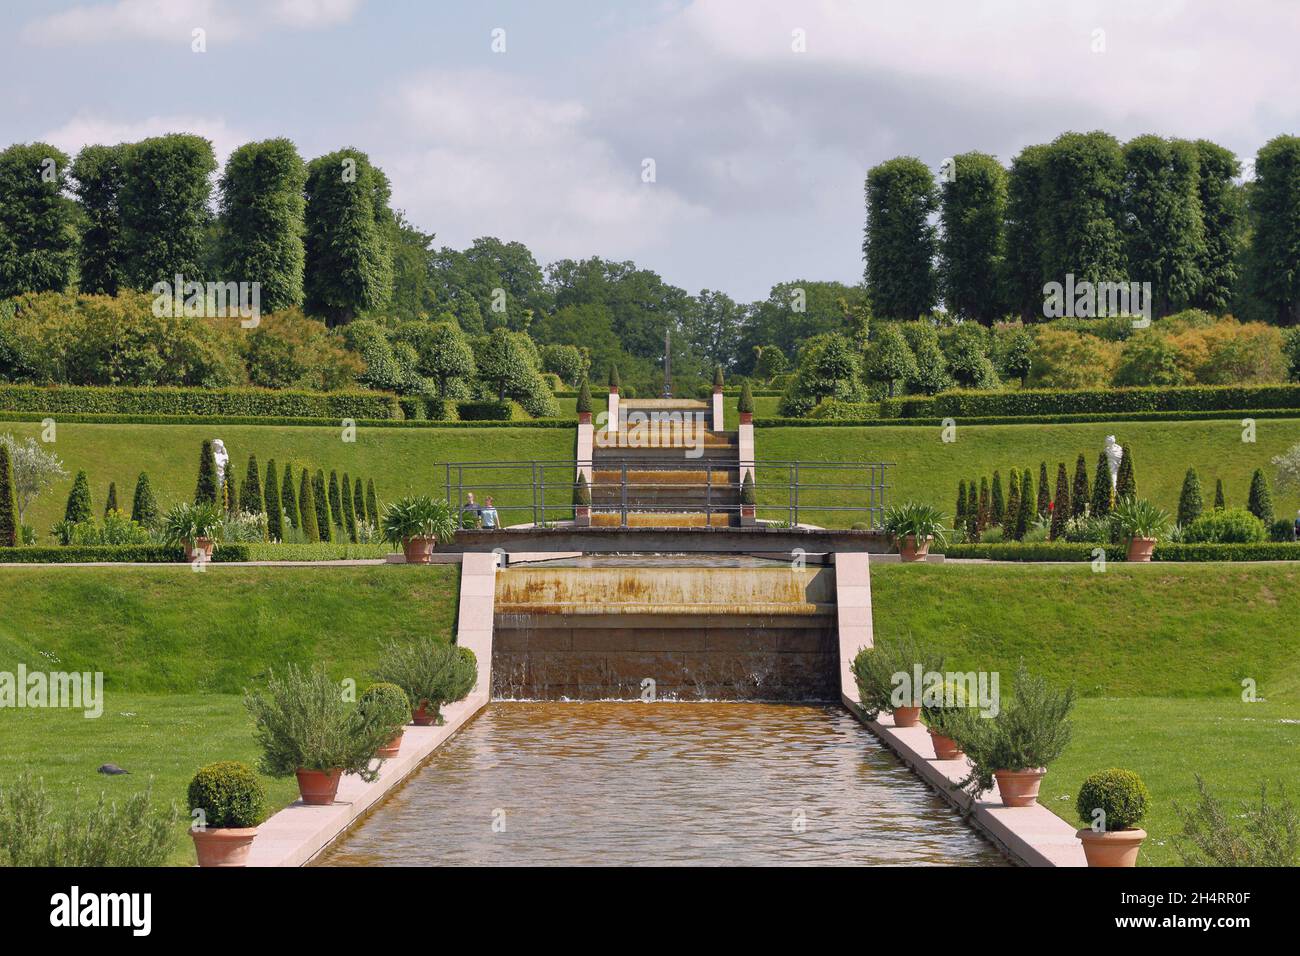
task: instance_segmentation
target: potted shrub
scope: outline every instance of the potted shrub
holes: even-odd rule
[[[928,504],[909,502],[901,506],[886,509],[884,517],[884,529],[893,539],[904,562],[921,561],[926,560],[931,542],[937,541],[941,546],[946,544],[947,516]]]
[[[475,688],[478,676],[477,661],[472,651],[464,647],[431,640],[423,640],[410,643],[391,643],[384,648],[379,665],[372,674],[377,681],[394,684],[401,688],[414,708],[411,722],[418,726],[427,726],[442,722],[440,706],[463,699]]]
[[[591,424],[592,420],[592,398],[590,388],[588,381],[584,378],[577,398],[576,407],[580,424]]]
[[[1171,521],[1170,516],[1164,511],[1145,499],[1124,498],[1116,505],[1112,513],[1114,522],[1121,536],[1128,539],[1127,560],[1133,562],[1150,562],[1157,539],[1167,532]]]
[[[452,508],[447,501],[424,495],[404,497],[387,505],[382,518],[382,532],[386,541],[402,548],[407,562],[414,564],[430,564],[434,546],[440,541],[446,542],[452,540],[455,534],[456,517]]]
[[[1136,826],[1146,814],[1151,795],[1137,773],[1122,769],[1110,769],[1092,774],[1082,784],[1076,802],[1076,810],[1085,827],[1078,832],[1089,867],[1135,867],[1140,847],[1147,834]]]
[[[958,731],[958,741],[971,763],[970,775],[958,784],[978,795],[991,789],[996,780],[1002,804],[1012,807],[1032,806],[1036,801],[1043,776],[1069,743],[1072,730],[1069,716],[1074,700],[1074,687],[1062,691],[1052,688],[1040,677],[1029,675],[1022,665],[1017,672],[1012,700],[992,717],[971,720]]]
[[[967,722],[978,718],[973,714],[963,685],[953,681],[945,681],[941,687],[942,700],[923,699],[921,717],[930,734],[937,760],[948,760],[960,758],[964,754],[957,739],[962,735]]]
[[[214,545],[221,532],[224,522],[224,515],[217,505],[206,502],[194,503],[182,502],[173,506],[163,520],[162,532],[167,544],[184,546],[187,561],[201,560],[206,561],[211,560]]]
[[[859,651],[851,666],[859,691],[860,702],[869,719],[875,720],[881,711],[893,712],[895,728],[915,727],[920,719],[923,687],[914,686],[918,667],[921,673],[942,673],[944,659],[906,638],[881,642]]]
[[[358,707],[367,718],[396,726],[398,728],[395,734],[378,752],[378,757],[385,758],[396,756],[399,752],[405,724],[411,722],[412,712],[409,700],[405,692],[396,684],[382,682],[371,685],[362,695],[358,702]]]
[[[585,473],[581,472],[578,475],[574,493],[575,525],[579,527],[589,527],[591,522],[591,494]]]
[[[746,379],[742,384],[740,395],[738,401],[738,416],[740,424],[752,424],[754,407],[752,392],[749,381]]]
[[[390,742],[400,727],[347,702],[338,683],[331,679],[322,664],[306,671],[290,664],[280,677],[271,672],[264,692],[245,691],[245,704],[255,724],[255,737],[263,751],[258,769],[273,777],[297,776],[303,803],[310,805],[332,804],[343,773],[352,773],[371,783],[379,773],[370,766],[380,749]]]
[[[188,805],[193,823],[190,830],[199,867],[241,867],[245,865],[259,824],[268,816],[265,793],[255,773],[245,763],[234,761],[224,761],[205,766],[196,773],[188,787]]]
[[[741,514],[742,524],[748,523],[752,524],[756,516],[756,493],[752,470],[747,469],[743,478],[740,491]]]

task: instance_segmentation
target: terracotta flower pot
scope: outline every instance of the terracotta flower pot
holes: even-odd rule
[[[592,412],[578,412],[578,419],[580,424],[592,424]]]
[[[907,535],[896,541],[903,562],[924,561],[927,557],[930,544],[934,538],[930,535],[919,541],[914,535]]]
[[[222,828],[208,827],[201,829],[191,829],[190,834],[194,842],[198,866],[203,867],[244,867],[258,828]]]
[[[401,742],[404,734],[404,730],[399,730],[395,736],[383,747],[377,751],[377,756],[384,758],[393,757],[399,754]]]
[[[935,752],[936,759],[943,760],[952,760],[963,756],[963,752],[960,747],[952,738],[940,735],[930,729],[930,734]]]
[[[186,560],[190,562],[197,560],[207,561],[211,560],[214,547],[214,539],[206,537],[199,537],[185,543]]]
[[[1137,828],[1106,832],[1097,832],[1089,828],[1077,830],[1076,836],[1082,842],[1086,860],[1089,867],[1135,867],[1140,847],[1147,835],[1144,830]]]
[[[1042,778],[1047,774],[1045,768],[1018,771],[996,770],[994,774],[1003,805],[1010,807],[1028,807],[1036,804]]]
[[[412,724],[416,726],[431,726],[435,724],[437,717],[437,708],[430,706],[427,701],[423,701],[413,710]]]
[[[1129,540],[1127,551],[1127,562],[1150,562],[1157,539],[1151,538],[1134,537]]]
[[[338,789],[342,773],[341,769],[322,771],[299,769],[296,774],[303,803],[309,805],[328,805],[333,803]]]
[[[893,709],[894,726],[902,728],[915,726],[919,723],[919,719],[921,708],[918,706],[910,707],[898,707]]]
[[[752,424],[753,416],[753,412],[738,412],[739,420],[739,424],[745,425]]]
[[[403,540],[403,549],[407,564],[431,564],[431,557],[436,540],[430,537],[418,536]]]

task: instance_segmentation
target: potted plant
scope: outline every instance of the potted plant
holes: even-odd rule
[[[924,695],[921,710],[922,721],[928,729],[937,760],[950,760],[959,758],[964,755],[961,746],[957,741],[964,731],[967,722],[977,718],[972,714],[971,703],[967,699],[966,689],[961,683],[946,680],[938,690],[942,698],[937,700],[931,699],[928,693]]]
[[[579,472],[575,486],[574,496],[575,518],[575,525],[579,527],[589,527],[591,522],[591,494],[585,473]]]
[[[747,469],[743,478],[740,491],[741,514],[742,524],[753,524],[756,516],[756,493],[752,470]]]
[[[474,689],[478,678],[478,667],[476,658],[471,649],[438,641],[424,640],[410,643],[389,643],[383,650],[379,665],[372,674],[377,681],[394,684],[403,690],[414,707],[412,721],[417,727],[441,723],[440,709],[442,705],[463,699]]]
[[[404,732],[404,726],[411,721],[412,711],[407,694],[398,686],[391,683],[380,682],[372,685],[364,692],[358,701],[358,707],[367,718],[398,727],[394,735],[378,752],[379,757],[386,758],[398,755]]]
[[[454,538],[456,521],[454,511],[447,501],[424,495],[404,497],[387,505],[382,516],[382,532],[386,541],[402,547],[407,563],[426,564],[431,563],[433,548],[440,541],[446,542]]]
[[[1002,803],[1010,807],[1032,806],[1036,801],[1042,779],[1049,765],[1057,759],[1069,743],[1072,731],[1069,715],[1074,703],[1074,687],[1061,691],[1051,687],[1040,677],[1029,675],[1022,664],[1017,673],[1012,700],[993,717],[972,720],[958,730],[958,742],[971,764],[970,774],[958,784],[978,795],[991,789],[996,781]]]
[[[748,378],[742,384],[741,390],[738,402],[738,413],[739,423],[743,425],[748,424],[752,424],[754,407],[752,392]]]
[[[268,816],[265,793],[255,773],[245,764],[235,761],[223,761],[202,767],[191,780],[188,789],[188,803],[192,821],[191,832],[199,867],[241,867],[245,865],[259,824]]]
[[[592,420],[592,399],[589,382],[584,378],[577,398],[576,407],[580,424],[591,424]]]
[[[303,803],[310,805],[332,804],[343,773],[356,774],[368,783],[377,778],[378,770],[370,767],[379,750],[393,739],[401,725],[388,722],[388,714],[369,713],[347,702],[339,684],[330,678],[322,664],[305,671],[290,663],[281,677],[271,672],[264,692],[245,691],[245,704],[255,724],[255,737],[263,751],[258,769],[273,777],[297,776]]]
[[[919,724],[924,687],[916,686],[918,673],[923,677],[928,673],[943,673],[943,658],[907,639],[883,641],[860,650],[853,661],[852,668],[859,692],[860,704],[870,720],[875,720],[881,711],[892,711],[895,727],[904,728]]]
[[[1148,834],[1137,826],[1149,808],[1150,794],[1140,777],[1132,771],[1121,769],[1110,769],[1092,774],[1082,784],[1076,802],[1077,813],[1086,826],[1076,832],[1081,841],[1089,867],[1135,867],[1140,847]]]
[[[163,520],[162,533],[167,544],[184,546],[187,561],[211,561],[215,541],[220,535],[225,516],[217,505],[206,502],[194,503],[182,502],[173,506]]]
[[[931,505],[914,502],[909,502],[901,506],[887,508],[884,515],[884,530],[891,535],[904,562],[923,561],[927,557],[930,544],[936,540],[941,546],[947,543],[946,532],[947,516]]]
[[[1170,515],[1145,499],[1123,498],[1112,511],[1113,520],[1121,536],[1128,539],[1127,560],[1131,562],[1149,562],[1158,539],[1166,533],[1171,523]]]

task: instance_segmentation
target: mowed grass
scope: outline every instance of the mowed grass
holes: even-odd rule
[[[1263,468],[1271,485],[1276,477],[1270,460],[1300,441],[1300,419],[1257,419],[1255,443],[1243,443],[1240,419],[1214,421],[1007,425],[957,425],[955,442],[943,443],[940,427],[924,426],[757,428],[754,433],[759,460],[891,462],[889,501],[899,503],[912,499],[932,504],[952,515],[959,482],[1001,473],[1005,494],[1011,468],[1031,467],[1036,488],[1039,462],[1046,461],[1053,493],[1058,462],[1064,461],[1072,480],[1077,454],[1084,453],[1091,484],[1099,453],[1110,433],[1132,450],[1139,493],[1174,514],[1187,467],[1196,467],[1206,504],[1212,504],[1216,479],[1223,479],[1228,506],[1245,507],[1253,470]],[[862,504],[861,491],[807,489],[800,494],[802,520],[830,527],[846,527],[864,517],[844,512],[817,512],[816,504]],[[764,473],[759,469],[759,487],[760,517],[783,518],[788,493],[784,487],[764,487]],[[1275,511],[1279,517],[1294,517],[1300,504],[1300,494],[1280,495],[1274,490]],[[825,473],[815,480],[827,483],[854,481],[847,473]],[[784,473],[768,475],[770,481],[786,482]]]
[[[147,472],[162,508],[176,501],[193,499],[202,440],[222,438],[242,485],[249,454],[256,454],[261,468],[275,458],[281,477],[285,462],[293,462],[295,477],[303,465],[373,481],[381,503],[409,493],[444,494],[447,462],[573,460],[576,429],[536,428],[406,428],[358,427],[353,442],[344,442],[342,427],[230,425],[151,425],[63,423],[57,426],[57,442],[44,446],[62,459],[69,475],[42,493],[24,518],[47,545],[49,528],[62,517],[75,474],[84,468],[90,481],[93,514],[101,515],[110,481],[116,483],[119,506],[129,512],[138,474]],[[507,523],[531,521],[532,490],[524,488],[485,490],[488,485],[528,484],[529,471],[477,469],[465,472],[465,489],[496,496],[498,506],[529,505],[528,510],[502,513]],[[41,440],[41,423],[0,421],[0,431]],[[548,494],[549,505],[569,504],[571,495]]]

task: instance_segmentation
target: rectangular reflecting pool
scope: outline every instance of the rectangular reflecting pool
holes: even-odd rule
[[[839,706],[746,703],[494,702],[357,826],[314,861],[325,866],[446,865],[826,865],[906,864],[1004,866],[1008,862],[906,768],[848,713]]]

